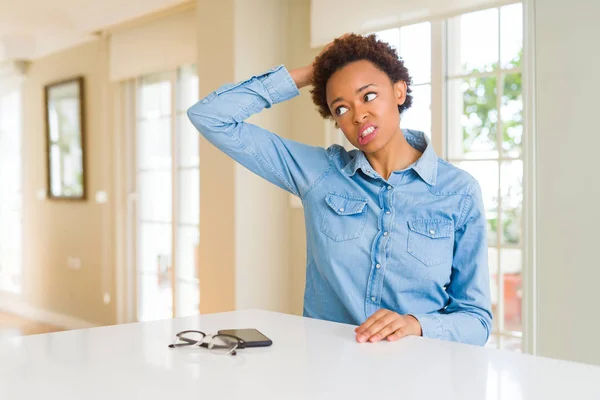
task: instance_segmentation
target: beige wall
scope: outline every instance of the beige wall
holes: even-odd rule
[[[33,307],[99,324],[110,324],[115,322],[115,302],[104,304],[104,293],[113,294],[113,255],[111,239],[113,235],[111,220],[111,203],[97,204],[94,198],[96,192],[102,190],[111,191],[111,137],[108,89],[108,70],[107,41],[99,40],[32,62],[24,85],[23,190],[24,271],[23,300]],[[85,107],[87,131],[85,141],[88,201],[82,202],[53,201],[37,198],[37,192],[46,190],[46,171],[44,109],[44,84],[83,74],[85,81]],[[81,258],[82,269],[77,271],[67,269],[67,257]]]
[[[293,265],[305,263],[305,257],[300,254],[297,263],[298,245],[296,224],[291,219],[288,194],[233,162],[203,139],[201,145],[201,300],[201,311],[205,313],[236,309],[259,308],[287,312],[298,310],[292,304],[298,296],[298,281],[303,286],[303,275],[298,280]],[[240,81],[280,64],[287,64],[286,60],[296,56],[296,48],[289,45],[298,40],[308,49],[308,24],[310,0],[295,1],[263,0],[251,3],[241,0],[218,1],[198,0],[198,68],[201,97],[225,83]],[[248,120],[285,137],[293,137],[294,110],[289,103],[279,105]],[[301,22],[287,26],[295,18],[301,18]],[[303,225],[299,225],[302,232],[299,240],[303,242]],[[299,10],[303,15],[292,16]],[[222,15],[218,20],[213,15]],[[207,42],[206,37],[214,38]]]
[[[291,311],[297,314],[302,314],[306,267],[306,235],[303,210],[298,208],[292,208],[290,226],[290,250],[289,259],[291,271],[291,280],[290,303]],[[312,62],[321,49],[310,49],[310,0],[291,0],[290,5],[290,11],[288,16],[289,36],[289,48],[294,50],[288,54],[286,66],[291,69],[300,67]],[[325,124],[317,112],[312,102],[308,88],[302,90],[300,96],[290,101],[291,113],[291,139],[316,146],[323,146],[325,142]]]
[[[289,206],[286,192],[256,175],[240,165],[236,164],[235,228],[236,232],[236,309],[256,308],[284,312],[289,312],[290,271],[289,260]],[[274,0],[257,0],[252,2],[237,0],[235,11],[235,80],[239,81],[260,73],[285,62],[288,51],[287,40],[289,32],[287,24],[288,8],[288,1]],[[285,137],[290,137],[290,104],[284,103],[251,117],[248,121]]]
[[[203,138],[200,140],[200,180],[201,184],[200,205],[200,308],[202,313],[209,313],[235,310],[235,166],[234,162]],[[198,14],[197,32],[198,54],[197,72],[199,77],[200,97],[204,97],[225,82],[232,82],[235,78],[234,50],[235,40],[234,22],[235,0],[212,1],[208,0],[198,0],[197,6]]]

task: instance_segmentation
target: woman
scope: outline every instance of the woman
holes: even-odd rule
[[[487,258],[486,223],[480,188],[471,176],[437,157],[429,141],[422,132],[400,129],[400,116],[411,104],[410,75],[394,49],[374,37],[351,34],[337,39],[326,47],[311,65],[289,71],[282,65],[242,82],[220,87],[188,110],[189,118],[202,135],[235,160],[262,177],[301,198],[304,206],[308,250],[304,310],[304,316],[358,325],[355,336],[358,342],[394,341],[408,334],[481,345],[487,342],[491,328],[491,310]],[[324,149],[288,140],[243,121],[253,114],[299,95],[299,89],[312,84],[312,99],[323,118],[332,118],[356,149],[349,152],[337,145]]]

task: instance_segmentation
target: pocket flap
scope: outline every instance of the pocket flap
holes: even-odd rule
[[[350,197],[342,195],[330,193],[326,197],[326,202],[333,211],[340,215],[351,215],[361,213],[367,204],[367,200],[355,198]]]
[[[453,225],[453,221],[449,220],[416,220],[412,221],[408,221],[409,229],[412,231],[431,238],[446,238],[452,236]]]

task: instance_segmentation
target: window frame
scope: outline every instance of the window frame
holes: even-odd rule
[[[431,143],[438,156],[450,162],[462,161],[462,159],[448,159],[449,140],[448,127],[448,82],[452,78],[488,76],[497,76],[496,106],[499,111],[502,104],[503,79],[507,74],[520,73],[522,80],[523,118],[523,134],[520,157],[506,157],[501,153],[502,128],[500,120],[497,130],[498,157],[485,160],[498,162],[498,211],[497,238],[496,243],[489,243],[488,247],[498,249],[497,275],[498,301],[497,319],[494,332],[489,337],[496,337],[499,349],[503,340],[507,338],[519,338],[521,342],[521,351],[525,353],[536,354],[536,319],[535,286],[536,256],[534,244],[535,232],[535,150],[534,145],[535,123],[533,115],[535,102],[534,93],[534,64],[531,56],[534,52],[533,27],[533,4],[529,1],[503,1],[491,7],[478,8],[442,19],[415,22],[429,22],[431,27],[431,130]],[[523,8],[523,60],[520,68],[503,68],[501,63],[495,71],[473,74],[459,74],[448,76],[448,52],[450,47],[448,29],[450,19],[468,13],[492,9],[498,9],[498,40],[501,40],[502,25],[500,21],[500,8],[520,2]],[[501,203],[501,166],[507,161],[522,160],[523,170],[522,174],[521,234],[520,243],[515,247],[521,249],[522,262],[521,279],[522,279],[521,332],[511,332],[504,330],[504,315],[503,276],[500,263],[500,248],[516,248],[512,245],[502,244]],[[331,121],[325,121],[325,143],[326,147],[336,143],[348,147],[347,142],[340,131],[334,127]],[[501,48],[499,43],[498,53],[500,58]],[[387,30],[395,27],[386,27],[380,30]],[[400,29],[406,25],[396,27]]]

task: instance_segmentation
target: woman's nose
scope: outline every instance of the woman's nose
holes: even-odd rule
[[[354,114],[354,121],[356,125],[363,123],[366,118],[368,113],[367,112],[366,107],[357,107],[356,110]]]

